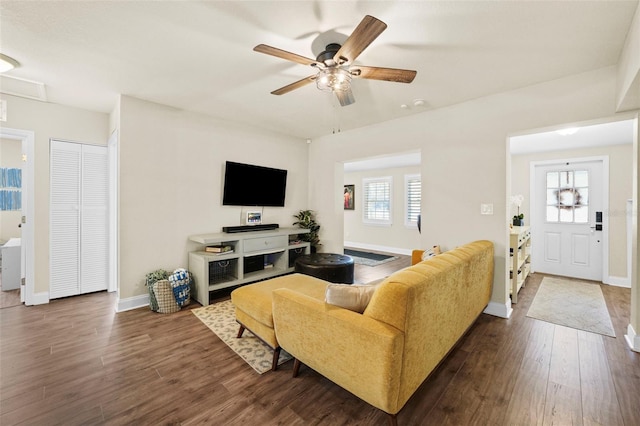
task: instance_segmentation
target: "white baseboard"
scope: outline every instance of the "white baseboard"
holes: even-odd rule
[[[490,301],[488,305],[483,312],[491,315],[503,318],[509,318],[513,311],[510,302],[503,304],[491,301]]]
[[[625,335],[625,339],[630,348],[631,349],[636,352],[640,352],[640,335],[636,334],[635,330],[631,324],[629,324],[627,330],[627,334]]]
[[[149,307],[149,297],[148,293],[143,295],[135,296],[130,298],[122,299],[118,299],[116,306],[116,312],[121,312],[139,308],[144,307]]]
[[[39,293],[35,293],[33,294],[32,303],[29,305],[37,305],[46,304],[50,303],[49,292],[41,292]]]
[[[631,282],[630,278],[626,277],[621,277],[609,276],[604,282],[604,284],[621,287],[630,288],[631,288]]]
[[[379,251],[398,254],[405,255],[412,255],[412,249],[406,249],[394,247],[376,245],[359,243],[355,242],[343,241],[344,247],[348,247],[352,248]]]

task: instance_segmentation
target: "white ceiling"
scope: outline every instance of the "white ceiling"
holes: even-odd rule
[[[119,93],[305,139],[351,129],[611,65],[617,64],[638,1],[249,1],[4,1],[0,2],[0,51],[18,60],[22,65],[6,75],[43,84],[47,101],[107,113],[113,110]],[[255,45],[263,43],[308,57],[315,57],[318,45],[346,38],[367,13],[387,23],[388,27],[357,59],[358,64],[418,70],[417,78],[410,84],[365,80],[353,81],[356,104],[340,108],[334,98],[310,85],[281,96],[270,95],[271,91],[314,73],[309,67],[251,51]],[[415,99],[424,99],[425,106],[414,106]],[[10,86],[4,78],[3,87]]]
[[[633,120],[623,120],[619,121],[574,127],[573,129],[577,132],[569,135],[564,135],[560,134],[561,129],[511,137],[510,140],[510,152],[515,155],[550,151],[569,150],[599,146],[633,144],[634,126]]]

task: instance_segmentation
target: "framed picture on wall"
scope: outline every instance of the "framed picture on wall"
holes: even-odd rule
[[[344,209],[347,210],[354,210],[354,206],[355,204],[354,200],[355,192],[355,185],[344,185]]]

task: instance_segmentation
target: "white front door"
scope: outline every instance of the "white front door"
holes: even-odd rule
[[[583,160],[571,160],[555,163],[534,164],[531,207],[532,215],[532,270],[543,273],[599,281],[603,280],[603,250],[605,234],[605,219],[603,215],[605,204],[603,193],[603,179],[604,159],[587,159]]]

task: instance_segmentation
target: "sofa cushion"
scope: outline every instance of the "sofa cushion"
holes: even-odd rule
[[[325,293],[325,302],[329,304],[337,306],[354,311],[359,313],[363,313],[372,297],[378,285],[359,285],[337,284],[328,284]]]

